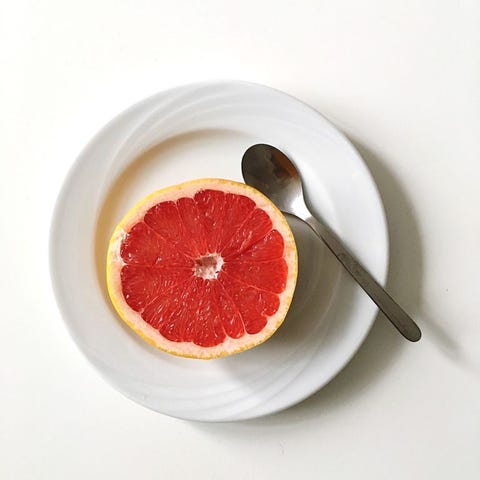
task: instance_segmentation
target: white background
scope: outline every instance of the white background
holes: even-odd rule
[[[480,4],[475,1],[372,1],[269,0],[211,1],[84,0],[80,2],[44,0],[0,0],[0,185],[1,216],[0,249],[1,332],[0,337],[0,478],[5,479],[225,479],[357,478],[400,479],[479,479],[480,471]],[[273,417],[237,424],[197,424],[168,418],[132,403],[109,387],[87,363],[66,332],[50,291],[47,251],[48,231],[54,201],[64,176],[81,148],[102,125],[130,104],[160,90],[191,81],[228,78],[260,82],[293,94],[324,113],[351,138],[365,159],[379,185],[389,221],[391,241],[390,291],[417,319],[425,334],[420,344],[405,343],[383,317],[379,317],[367,341],[346,369],[319,393],[298,406]]]

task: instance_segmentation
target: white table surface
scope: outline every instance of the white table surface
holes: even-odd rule
[[[272,1],[222,1],[86,0],[79,2],[44,0],[0,0],[0,198],[2,209],[0,238],[2,314],[0,318],[0,478],[5,479],[267,479],[316,478],[333,479],[480,479],[480,56],[480,3],[473,1]],[[275,87],[297,96],[325,114],[353,140],[371,169],[381,191],[389,221],[391,245],[390,291],[416,318],[425,335],[419,344],[407,344],[381,316],[357,356],[327,387],[297,407],[268,418],[237,424],[198,424],[168,418],[132,403],[107,385],[90,366],[68,336],[54,302],[48,272],[47,243],[52,206],[64,176],[81,148],[106,121],[130,104],[157,91],[191,81],[222,78],[251,80]]]

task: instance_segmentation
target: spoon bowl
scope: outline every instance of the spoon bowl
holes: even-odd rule
[[[260,191],[265,195],[272,200],[279,209],[286,213],[293,213],[294,205],[298,204],[298,200],[303,198],[303,187],[301,178],[297,169],[288,157],[280,150],[266,144],[257,144],[250,147],[244,154],[242,161],[242,174],[246,183]]]

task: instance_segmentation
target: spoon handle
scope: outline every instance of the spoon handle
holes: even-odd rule
[[[374,302],[383,313],[405,338],[413,342],[418,341],[421,337],[421,332],[418,326],[412,319],[393,299],[377,281],[372,276],[353,256],[346,248],[334,232],[328,227],[320,222],[312,216],[302,218],[323,241],[350,274],[357,282]]]

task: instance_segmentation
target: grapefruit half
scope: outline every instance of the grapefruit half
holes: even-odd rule
[[[110,242],[107,257],[107,285],[111,300],[120,317],[141,337],[163,351],[185,357],[208,359],[234,354],[258,345],[268,339],[282,323],[290,306],[297,278],[297,252],[293,235],[282,213],[260,192],[244,184],[224,179],[200,179],[159,190],[140,200],[117,225]]]

